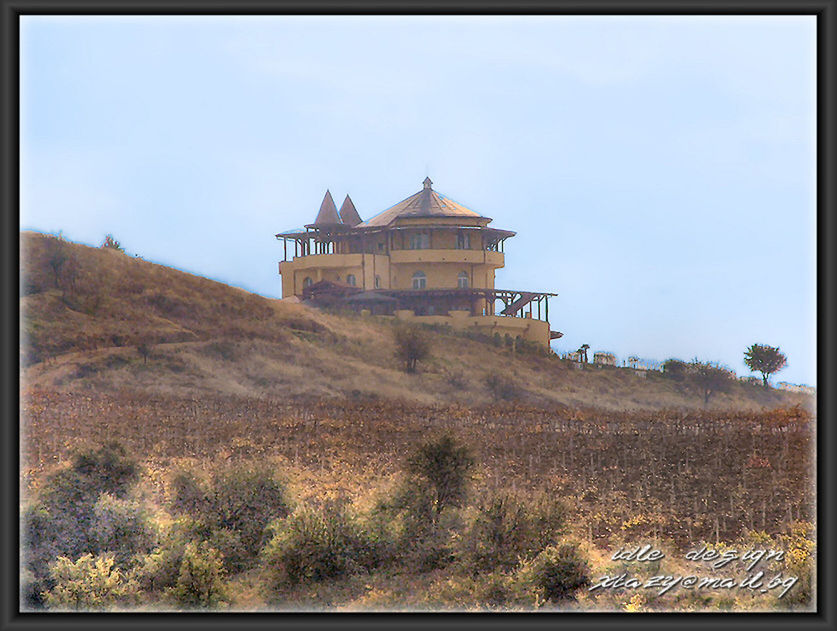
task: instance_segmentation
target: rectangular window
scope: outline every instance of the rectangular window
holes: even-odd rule
[[[457,249],[470,249],[470,235],[466,233],[458,233],[457,238]]]
[[[411,233],[409,239],[409,245],[410,249],[429,249],[429,233]]]

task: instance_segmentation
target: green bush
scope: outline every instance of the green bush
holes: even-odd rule
[[[91,533],[95,549],[99,553],[106,552],[112,554],[118,566],[125,568],[136,554],[146,554],[152,549],[155,542],[155,534],[148,511],[138,502],[115,497],[104,492],[93,507],[93,524]]]
[[[189,514],[193,515],[205,512],[209,509],[207,495],[203,488],[200,480],[190,471],[178,471],[172,477],[170,485],[171,497],[171,507],[175,512]]]
[[[561,503],[545,495],[525,502],[509,493],[498,493],[485,498],[477,505],[473,519],[460,542],[460,556],[465,566],[474,573],[498,570],[509,570],[515,567],[521,559],[531,559],[549,546],[555,544],[565,532],[565,508]]]
[[[97,493],[110,493],[121,498],[139,477],[139,468],[136,460],[127,456],[125,449],[122,445],[116,442],[110,442],[94,450],[89,449],[77,452],[72,459],[72,471],[83,477],[91,490]]]
[[[205,541],[198,543],[192,542],[187,545],[182,559],[176,584],[170,593],[178,604],[186,608],[200,608],[205,609],[218,607],[223,604],[226,597],[224,582],[225,572],[220,554]]]
[[[474,465],[474,460],[467,448],[457,444],[451,436],[446,435],[422,445],[407,459],[406,471],[416,479],[416,484],[424,486],[429,495],[432,507],[432,519],[435,524],[444,509],[462,505],[466,497],[470,471]]]
[[[139,514],[137,506],[117,505],[116,500],[125,496],[137,478],[139,471],[135,461],[127,457],[124,448],[113,442],[98,449],[79,452],[72,457],[71,465],[60,469],[49,475],[38,493],[24,510],[22,527],[23,555],[36,580],[42,581],[45,588],[53,586],[49,575],[49,565],[59,556],[77,559],[86,554],[97,554],[103,551],[100,530],[97,518],[108,518],[105,528],[136,529],[138,537],[119,543],[117,552],[120,559],[126,559],[143,549],[149,530],[147,523]],[[111,497],[100,506],[98,515],[95,507],[104,493]],[[36,607],[41,604],[36,598],[28,604]],[[131,548],[136,543],[140,548]]]
[[[517,565],[519,556],[525,551],[527,531],[525,507],[508,495],[497,495],[478,505],[474,519],[462,540],[460,553],[467,567],[475,573],[500,569],[508,569]]]
[[[537,604],[549,601],[556,603],[573,599],[576,592],[590,584],[590,569],[588,561],[583,557],[577,545],[564,541],[558,545],[548,547],[530,561],[524,563],[518,574],[519,580],[534,594]]]
[[[153,551],[143,557],[137,564],[132,573],[132,579],[136,581],[140,589],[147,592],[154,592],[175,586],[187,545],[191,542],[200,542],[211,534],[206,526],[188,517],[179,517],[161,534],[159,543]]]
[[[403,480],[390,495],[377,504],[374,514],[384,518],[389,532],[381,537],[393,542],[393,548],[390,557],[397,557],[401,563],[417,571],[428,571],[446,566],[453,560],[453,550],[451,544],[451,531],[454,526],[453,515],[445,514],[437,521],[434,514],[433,497],[427,484],[417,484],[415,480],[408,478]]]
[[[809,522],[799,521],[792,523],[789,527],[789,533],[777,536],[778,547],[785,551],[783,573],[786,577],[795,575],[799,579],[797,583],[780,601],[782,606],[794,606],[809,607],[814,596],[816,581],[815,575],[816,569],[816,535],[813,524]]]
[[[244,570],[249,567],[252,554],[246,547],[243,542],[240,534],[236,530],[224,528],[211,531],[208,539],[208,543],[221,554],[224,564],[225,569],[231,573],[236,573]]]
[[[275,534],[264,550],[263,559],[269,582],[273,588],[280,589],[284,586],[336,578],[377,567],[382,560],[384,547],[379,539],[360,526],[356,519],[340,506],[329,505],[319,510],[303,509],[275,523]]]
[[[288,514],[288,507],[283,486],[269,469],[247,465],[239,465],[222,469],[206,482],[202,482],[189,472],[180,472],[172,480],[172,507],[175,512],[186,513],[207,526],[210,531],[228,531],[226,535],[215,535],[225,541],[223,546],[230,569],[244,569],[256,556],[265,543],[266,529],[269,523]],[[234,533],[238,540],[233,542],[229,533]]]
[[[43,596],[49,609],[68,610],[102,610],[111,608],[122,598],[129,594],[131,588],[124,578],[119,569],[114,567],[114,559],[109,556],[94,557],[88,553],[75,561],[63,556],[59,557],[50,568],[50,575],[55,585]]]

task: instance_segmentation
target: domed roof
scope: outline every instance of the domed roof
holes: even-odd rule
[[[359,227],[385,226],[400,218],[429,217],[462,217],[485,218],[472,210],[438,193],[432,189],[432,182],[429,177],[424,180],[422,190],[359,225]]]

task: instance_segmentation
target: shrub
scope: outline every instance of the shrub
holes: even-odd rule
[[[207,510],[208,499],[200,481],[191,471],[182,470],[175,473],[172,477],[170,484],[171,502],[171,508],[176,512],[181,513],[196,514]]]
[[[576,591],[590,584],[590,566],[575,544],[565,542],[558,545],[548,547],[530,561],[523,565],[518,575],[520,580],[534,593],[537,602],[551,601],[555,603],[573,598]]]
[[[206,542],[197,543],[193,542],[187,545],[180,566],[177,582],[171,593],[177,603],[185,608],[213,608],[223,604],[223,600],[226,596],[223,581],[225,573],[220,554]]]
[[[460,554],[465,565],[472,573],[512,569],[522,559],[534,557],[549,546],[557,543],[566,530],[565,525],[566,509],[561,503],[545,495],[539,497],[533,501],[523,501],[509,493],[498,493],[485,498],[477,505],[474,517],[460,544]]]
[[[304,509],[276,523],[275,527],[276,533],[264,550],[264,565],[273,588],[340,577],[376,567],[382,559],[382,544],[365,530],[341,506],[329,505],[318,511]]]
[[[517,565],[519,555],[524,551],[526,534],[525,507],[507,495],[496,495],[477,507],[476,515],[464,538],[462,555],[467,567],[476,572],[499,569],[508,569]]]
[[[243,568],[246,559],[253,560],[264,544],[268,523],[289,513],[284,488],[266,468],[238,465],[218,471],[207,483],[203,484],[190,472],[182,472],[176,475],[172,482],[173,497],[172,506],[175,511],[188,514],[204,524],[212,531],[227,530],[235,533],[239,540],[234,543],[227,534],[225,547],[231,555],[228,559],[232,566]]]
[[[156,548],[140,560],[132,572],[132,578],[143,591],[152,592],[175,586],[188,543],[203,540],[208,534],[206,527],[192,519],[188,517],[179,517],[160,535],[160,541]]]
[[[485,379],[485,384],[491,393],[495,400],[512,400],[520,397],[520,390],[517,384],[510,377],[496,373],[491,373]]]
[[[45,602],[50,609],[100,610],[111,608],[121,598],[129,593],[130,588],[119,570],[114,567],[114,559],[109,556],[95,557],[89,553],[74,561],[62,555],[50,568],[50,574],[55,586],[45,594]]]
[[[467,390],[469,386],[469,383],[465,376],[460,373],[452,371],[447,371],[445,374],[445,378],[448,384],[457,391]]]
[[[128,457],[124,447],[116,442],[110,442],[95,450],[78,451],[72,458],[72,470],[88,480],[92,488],[101,493],[107,492],[119,497],[123,496],[131,485],[139,478],[139,468],[137,462],[132,458]]]
[[[210,357],[221,359],[225,361],[235,361],[239,355],[235,344],[229,340],[221,340],[211,342],[201,349],[202,353]]]
[[[394,332],[397,358],[404,362],[405,370],[408,373],[416,373],[417,362],[425,360],[429,356],[430,344],[428,337],[415,326],[403,325],[397,327]]]
[[[262,548],[265,528],[273,520],[288,514],[288,505],[285,498],[285,489],[275,478],[273,472],[266,469],[238,466],[223,471],[215,477],[210,496],[210,503],[221,527],[236,531],[240,536],[243,544],[249,553],[254,555]]]
[[[682,381],[689,371],[689,364],[681,360],[674,358],[672,358],[665,361],[662,366],[663,372],[665,375],[677,381]]]
[[[248,569],[250,561],[254,553],[247,549],[242,540],[240,533],[235,530],[227,528],[223,528],[211,531],[208,539],[208,543],[221,554],[225,568],[228,572],[235,573]]]
[[[475,463],[467,447],[456,444],[451,436],[446,435],[422,445],[408,458],[406,465],[407,472],[416,477],[419,483],[427,486],[433,508],[432,517],[434,524],[445,508],[452,506],[460,506],[466,497],[469,472]]]
[[[95,541],[96,552],[106,552],[113,555],[116,563],[121,567],[126,567],[136,554],[148,554],[154,545],[155,535],[149,515],[143,506],[137,502],[117,498],[106,493],[101,495],[93,508],[93,522],[92,535]]]
[[[403,564],[416,571],[427,571],[446,566],[454,559],[450,532],[454,524],[445,522],[445,515],[437,522],[434,514],[433,497],[427,484],[417,484],[415,480],[408,478],[401,481],[390,498],[378,503],[376,513],[384,516],[387,520],[387,527],[391,529],[395,547],[391,556],[397,556]]]
[[[95,554],[100,551],[95,506],[104,492],[117,499],[125,495],[138,476],[138,468],[135,462],[126,456],[124,449],[119,444],[111,443],[98,449],[78,452],[73,456],[71,465],[49,475],[34,501],[23,512],[23,535],[24,553],[29,567],[37,579],[48,578],[48,565],[59,555],[76,559],[87,553]],[[100,515],[110,514],[103,503]],[[122,552],[127,555],[130,551],[123,546]],[[116,509],[115,505],[111,502],[110,507]]]
[[[785,576],[795,576],[799,579],[797,583],[782,599],[784,605],[795,606],[793,605],[810,606],[814,593],[816,562],[816,537],[813,531],[813,525],[808,522],[795,522],[790,525],[788,534],[782,534],[777,537],[780,547],[785,550],[784,572]]]

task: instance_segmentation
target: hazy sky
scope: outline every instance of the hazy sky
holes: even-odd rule
[[[437,190],[519,234],[506,243],[506,268],[498,271],[496,287],[558,292],[551,302],[552,328],[566,333],[552,347],[568,352],[587,342],[593,349],[660,360],[670,357],[719,361],[744,375],[743,350],[754,341],[782,347],[790,365],[774,379],[815,385],[816,138],[815,18],[803,17],[26,17],[21,18],[21,228],[52,232],[95,246],[112,232],[130,253],[274,297],[281,296],[277,265],[283,251],[274,234],[312,221],[327,187],[339,205],[348,192],[364,220],[418,191],[427,174]]]

